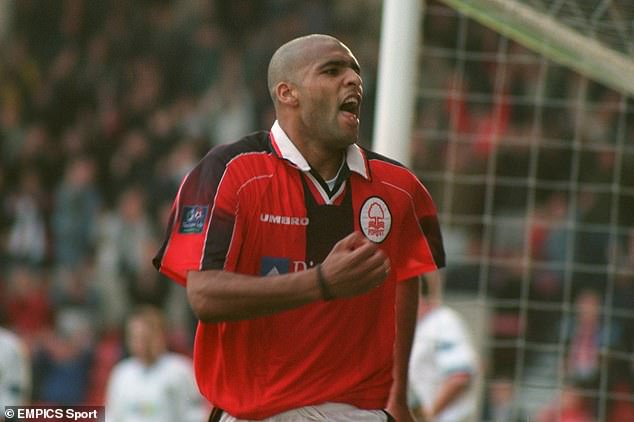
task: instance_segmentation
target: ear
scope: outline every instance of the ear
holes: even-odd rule
[[[276,95],[279,103],[290,106],[294,106],[298,105],[299,101],[298,102],[297,92],[295,88],[292,84],[285,82],[280,82],[276,87]]]

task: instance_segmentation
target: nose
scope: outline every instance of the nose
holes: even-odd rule
[[[363,84],[363,82],[360,74],[355,71],[354,69],[350,68],[349,67],[346,71],[345,82],[346,85],[353,85],[362,88]]]

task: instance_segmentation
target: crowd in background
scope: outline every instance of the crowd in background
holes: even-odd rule
[[[0,314],[4,325],[18,333],[31,348],[33,368],[33,401],[39,403],[67,403],[102,402],[109,369],[125,353],[120,331],[125,317],[136,304],[152,304],[165,310],[169,317],[171,347],[184,353],[191,352],[194,322],[182,289],[167,281],[152,267],[151,260],[162,241],[171,204],[181,179],[212,146],[236,140],[250,131],[272,127],[273,109],[266,85],[267,64],[276,47],[301,33],[332,33],[354,47],[366,76],[366,98],[371,99],[378,41],[380,2],[260,0],[213,1],[23,0],[2,2],[0,42]],[[365,109],[364,138],[369,139],[371,105]]]
[[[268,61],[275,48],[299,34],[316,32],[334,34],[352,48],[361,64],[364,87],[361,142],[368,146],[371,140],[381,4],[378,0],[314,0],[306,3],[289,0],[139,0],[17,0],[1,2],[0,15],[0,318],[3,325],[18,333],[31,350],[33,370],[33,402],[61,404],[102,403],[109,369],[126,354],[121,337],[123,320],[136,304],[152,304],[166,311],[170,325],[170,348],[187,354],[191,352],[194,322],[182,289],[160,276],[150,263],[162,237],[171,203],[182,177],[212,146],[234,140],[253,130],[270,128],[274,117],[265,79]],[[458,49],[495,56],[500,50],[501,36],[472,23],[466,31],[445,9],[430,1],[439,13],[428,15],[424,28],[425,44],[419,113],[412,151],[414,166],[438,203],[449,249],[448,289],[478,291],[486,274],[487,295],[503,304],[494,309],[490,334],[497,339],[515,339],[523,331],[536,342],[563,341],[570,346],[570,367],[579,369],[570,390],[596,385],[606,343],[631,359],[620,358],[608,383],[629,399],[614,402],[632,405],[632,323],[634,264],[634,124],[632,103],[623,105],[619,94],[593,84],[585,85],[593,107],[580,121],[573,103],[584,80],[561,68],[551,67],[545,88],[541,83],[539,61],[461,60],[442,52]],[[513,398],[508,379],[512,378],[518,351],[503,347],[491,351],[492,363],[487,410],[491,418]],[[576,302],[580,312],[539,311],[521,315],[517,300],[523,295],[545,303]],[[527,205],[528,187],[512,183],[531,176],[546,183]],[[501,182],[491,194],[481,178],[490,173],[492,163]],[[481,223],[483,212],[493,216],[501,229],[493,232]],[[535,91],[555,105],[539,105],[544,114],[535,118]],[[502,48],[507,55],[531,55],[510,41]],[[571,195],[569,179],[573,171],[580,186],[596,186]],[[613,202],[614,179],[625,192]],[[600,310],[604,305],[616,311],[608,319]],[[525,268],[526,244],[533,267]],[[564,263],[572,261],[580,265],[572,272]],[[608,265],[624,271],[607,273]],[[574,144],[583,146],[576,156]]]

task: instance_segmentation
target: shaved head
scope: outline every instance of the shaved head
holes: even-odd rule
[[[363,93],[360,65],[349,48],[336,38],[328,35],[314,34],[293,39],[281,46],[272,56],[268,70],[268,89],[274,105],[276,120],[289,137],[300,147],[319,145],[324,149],[329,149],[335,152],[336,158],[340,158],[341,151],[359,139],[359,114]]]
[[[286,82],[297,83],[299,72],[308,61],[313,58],[314,53],[311,48],[320,44],[332,43],[344,46],[339,40],[332,36],[320,34],[312,34],[291,40],[279,47],[272,57],[268,69],[268,77],[267,79],[269,92],[274,103],[277,104],[277,98],[275,92],[276,86],[281,82]]]

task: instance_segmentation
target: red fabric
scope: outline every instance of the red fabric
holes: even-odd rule
[[[6,314],[10,325],[14,330],[22,335],[34,335],[43,329],[49,327],[52,321],[52,307],[45,290],[42,288],[36,288],[24,296],[12,296],[6,305],[7,309]]]
[[[392,380],[392,353],[395,325],[394,299],[396,283],[444,265],[444,258],[434,205],[422,184],[406,168],[376,157],[369,161],[371,181],[356,173],[351,174],[346,189],[351,189],[355,231],[361,231],[359,217],[362,205],[369,197],[378,196],[388,205],[393,223],[388,235],[380,245],[390,258],[393,271],[389,280],[381,287],[361,296],[349,299],[315,303],[293,310],[251,320],[213,324],[198,324],[194,354],[195,372],[201,391],[211,403],[240,418],[261,419],[295,407],[326,402],[348,403],[363,408],[376,409],[385,407]],[[225,164],[209,157],[188,178],[177,199],[177,208],[200,203],[200,198],[185,196],[190,193],[212,194],[204,232],[197,234],[184,234],[179,231],[179,220],[176,212],[164,253],[159,258],[161,271],[182,283],[187,270],[196,270],[215,267],[214,250],[225,247],[223,268],[228,271],[261,276],[262,261],[270,257],[285,257],[289,271],[303,270],[317,263],[306,261],[306,227],[299,222],[307,215],[300,171],[271,151],[242,152],[223,167],[217,190],[199,186],[210,182],[198,178],[204,174],[217,174],[203,167]],[[297,218],[296,224],[273,224],[261,221],[265,214]],[[430,232],[427,237],[423,232],[427,227]]]
[[[104,334],[100,339],[95,347],[94,353],[95,357],[90,374],[90,387],[84,404],[100,405],[104,405],[107,391],[108,380],[113,368],[123,356],[123,349],[122,340],[120,334],[115,331],[111,331]]]

